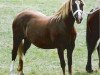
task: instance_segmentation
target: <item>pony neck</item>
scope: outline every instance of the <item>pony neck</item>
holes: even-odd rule
[[[72,13],[71,8],[71,0],[66,0],[68,1],[64,3],[61,7],[56,13],[56,14],[53,15],[51,19],[51,21],[54,21],[60,23],[60,22],[64,22],[66,26],[67,25],[71,25],[67,27],[72,27],[74,24],[75,20]]]
[[[72,11],[69,11],[68,15],[66,16],[65,17],[63,20],[65,24],[66,26],[67,24],[67,27],[71,27],[69,28],[73,27],[75,20],[75,18],[73,16]],[[68,26],[68,25],[69,25],[70,26]]]
[[[49,23],[53,24],[52,23],[57,25],[66,26],[66,30],[70,30],[74,25],[75,19],[73,16],[72,12],[70,10],[67,16],[66,14],[64,18],[60,18],[53,16],[51,18],[49,22]]]
[[[63,16],[59,14],[60,15],[53,15],[51,19],[51,20],[59,23],[59,22],[63,22],[67,25],[71,25],[68,27],[72,27],[74,25],[75,19],[73,16],[72,12],[69,7],[67,14]]]

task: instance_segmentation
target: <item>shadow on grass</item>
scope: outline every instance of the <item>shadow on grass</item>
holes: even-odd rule
[[[75,72],[74,75],[100,75],[100,72],[96,71],[92,73],[82,72]]]

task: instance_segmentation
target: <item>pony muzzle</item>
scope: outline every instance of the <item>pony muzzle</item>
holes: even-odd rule
[[[80,24],[83,18],[82,17],[82,12],[83,14],[82,10],[78,10],[74,12],[73,15],[77,23]]]
[[[83,18],[82,19],[82,15],[79,11],[78,13],[78,23],[82,23],[81,22]]]

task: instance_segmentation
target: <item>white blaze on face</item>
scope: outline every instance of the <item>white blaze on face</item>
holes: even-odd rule
[[[75,2],[77,6],[78,20],[80,21],[82,18],[82,12],[79,5],[80,5],[80,1],[76,0]]]
[[[14,75],[14,61],[12,61],[10,68],[10,75]]]

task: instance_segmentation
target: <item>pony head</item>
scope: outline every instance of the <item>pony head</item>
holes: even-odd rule
[[[81,22],[83,18],[82,16],[83,12],[83,8],[84,4],[83,0],[71,0],[70,5],[71,5],[71,9],[73,16],[78,24],[81,23]]]

